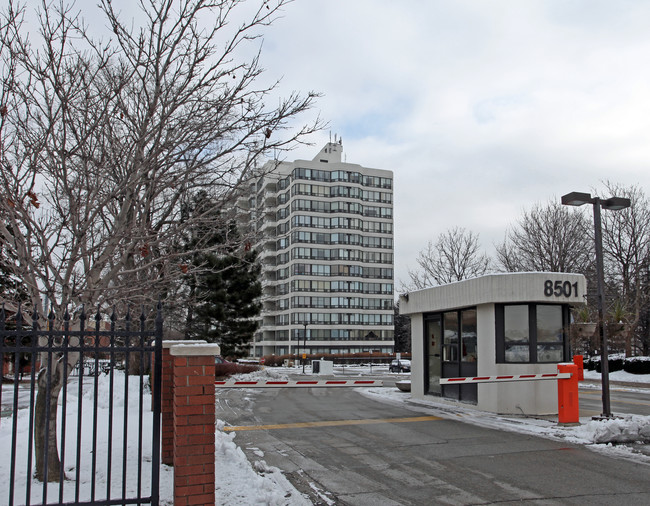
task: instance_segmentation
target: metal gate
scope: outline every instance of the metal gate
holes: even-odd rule
[[[129,312],[119,323],[114,313],[105,319],[99,312],[89,318],[83,310],[73,319],[66,310],[61,330],[55,330],[55,317],[51,312],[41,326],[37,312],[26,317],[19,308],[12,312],[3,304],[0,313],[0,356],[3,368],[1,393],[0,444],[4,454],[0,460],[1,475],[0,504],[22,504],[158,504],[159,500],[162,327],[162,311],[159,303],[153,320],[148,320],[143,309],[138,322],[133,322]],[[128,372],[137,368],[137,374]],[[153,374],[143,374],[153,369]]]

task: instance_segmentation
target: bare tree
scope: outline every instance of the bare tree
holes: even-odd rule
[[[570,210],[558,202],[551,201],[544,206],[536,204],[529,213],[525,211],[517,223],[507,231],[503,243],[496,247],[496,260],[501,269],[508,272],[535,271],[564,272],[585,273],[592,262],[593,240],[589,222],[580,210]]]
[[[10,0],[0,19],[0,164],[0,209],[6,218],[0,225],[3,247],[11,251],[13,275],[25,282],[33,308],[44,314],[46,300],[59,316],[70,306],[140,302],[169,291],[180,277],[201,267],[186,263],[193,256],[179,244],[183,231],[195,226],[210,227],[214,209],[184,217],[183,202],[199,189],[207,191],[219,209],[233,205],[233,198],[261,157],[281,154],[321,126],[319,120],[294,130],[288,124],[312,106],[316,94],[297,95],[266,105],[277,85],[260,86],[259,48],[249,61],[238,61],[240,48],[255,41],[289,0],[260,0],[252,11],[237,0],[139,0],[138,5],[145,23],[137,28],[115,11],[111,0],[98,0],[112,37],[101,41],[90,36],[81,14],[61,0],[42,0],[37,12],[39,28],[27,34],[24,9]],[[60,387],[74,365],[71,360],[65,372],[58,360],[50,373]],[[48,468],[51,480],[60,475],[57,451]],[[49,401],[52,421],[56,416],[58,389],[54,387]],[[198,251],[223,247],[197,241],[193,248]],[[44,370],[39,377],[39,396],[44,395]],[[232,26],[229,21],[245,17],[245,21]]]
[[[650,302],[649,295],[644,284],[648,269],[650,257],[650,202],[641,188],[635,185],[628,187],[608,181],[604,183],[606,196],[628,197],[632,203],[630,207],[620,211],[602,213],[603,246],[609,289],[614,298],[613,308],[617,309],[613,320],[627,324],[626,351],[631,354],[632,350],[632,338],[640,325],[642,313]],[[612,310],[609,315],[614,316]]]
[[[419,253],[417,260],[419,269],[408,271],[410,280],[408,284],[402,283],[407,290],[419,289],[449,283],[480,276],[488,272],[490,265],[489,257],[481,251],[478,235],[461,227],[455,227],[440,234],[436,242],[429,241],[427,247]]]

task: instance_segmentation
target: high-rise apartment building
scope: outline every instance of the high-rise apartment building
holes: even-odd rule
[[[251,349],[253,356],[293,353],[353,353],[367,351],[392,352],[394,347],[393,305],[394,279],[393,260],[393,175],[391,171],[366,168],[356,164],[342,162],[342,143],[336,140],[327,144],[312,161],[298,160],[290,163],[266,164],[247,198],[248,218],[259,239],[256,245],[262,265],[263,306],[260,326]]]

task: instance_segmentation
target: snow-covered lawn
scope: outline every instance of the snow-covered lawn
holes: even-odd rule
[[[236,434],[220,431],[225,422],[218,420],[216,430],[216,496],[220,504],[239,505],[255,504],[297,506],[312,503],[298,493],[278,469],[267,467],[261,459],[252,466],[234,440]],[[95,499],[106,499],[108,446],[106,437],[109,417],[108,400],[109,377],[101,374],[98,378],[98,392],[97,469],[95,473]],[[89,501],[92,480],[91,467],[93,405],[92,400],[93,378],[84,383],[81,432],[82,447],[80,473],[80,501]],[[127,498],[137,495],[137,461],[139,381],[132,377],[129,382],[126,486]],[[64,485],[63,493],[64,501],[75,501],[75,494],[75,450],[78,412],[77,407],[77,378],[71,378],[68,393],[65,469],[68,480]],[[26,470],[29,435],[29,408],[19,409],[17,424],[16,469],[14,480],[14,503],[25,504],[27,480]],[[12,424],[11,416],[3,416],[0,425],[0,447],[6,456],[0,460],[0,505],[9,503]],[[151,405],[151,394],[146,390],[142,401],[145,407],[143,422],[142,489],[145,496],[150,495],[152,413],[147,407]],[[115,437],[113,444],[111,487],[113,498],[120,495],[122,484],[122,456],[123,440]],[[113,421],[121,430],[124,413],[124,373],[116,370],[115,375]],[[160,504],[173,505],[173,468],[162,464],[160,472]],[[31,504],[42,504],[43,483],[31,479]],[[9,411],[14,386],[3,384],[2,409],[3,415]],[[58,484],[49,484],[47,491],[47,502],[56,502],[59,494]]]
[[[633,374],[623,371],[609,372],[610,382],[616,382],[637,383],[641,386],[645,385],[646,388],[650,389],[650,375],[643,375]],[[586,380],[594,380],[601,381],[601,373],[594,371],[584,370],[584,376]]]
[[[500,416],[479,411],[467,405],[439,400],[418,401],[411,399],[410,393],[384,387],[357,390],[382,402],[404,404],[410,408],[462,420],[466,422],[502,430],[523,432],[584,445],[596,450],[631,458],[646,459],[650,458],[634,452],[633,448],[619,443],[643,441],[650,442],[650,417],[631,416],[605,421],[581,420],[581,425],[574,427],[560,427],[555,422],[544,419]],[[263,504],[273,506],[291,506],[308,505],[312,503],[291,485],[279,469],[268,466],[260,453],[254,462],[250,463],[237,443],[235,432],[223,433],[224,420],[217,420],[215,461],[216,465],[216,493],[219,503],[233,505]],[[98,468],[95,474],[98,500],[106,496],[106,474],[107,451],[102,434],[107,434],[108,408],[108,375],[99,378],[98,429],[99,442],[97,456]],[[84,386],[82,416],[82,465],[80,471],[82,498],[88,497],[91,482],[90,457],[92,435],[92,383]],[[137,442],[138,381],[130,381],[128,404],[129,423],[127,447],[128,470],[126,484],[127,494],[136,493]],[[26,473],[29,409],[19,409],[17,432],[17,467],[14,482],[17,503],[24,503],[27,480]],[[0,446],[5,452],[5,458],[0,460],[0,475],[10,477],[11,418],[3,417],[0,426]],[[161,504],[173,505],[173,468],[161,465],[160,492]],[[115,392],[114,423],[122,423],[124,411],[124,376],[117,370]],[[122,440],[113,441],[113,491],[121,488]],[[68,391],[67,432],[72,435],[77,429],[76,389],[72,386]],[[150,494],[147,488],[151,475],[151,451],[150,438],[144,437],[142,482],[145,493]],[[297,369],[269,368],[252,374],[255,379],[289,379],[289,375],[302,371]],[[621,381],[639,383],[638,388],[650,389],[650,377],[616,372],[609,376],[612,382]],[[66,459],[66,474],[72,479],[75,475],[73,442],[70,436]],[[32,503],[40,503],[42,496],[42,484],[31,479]],[[152,429],[151,412],[145,409],[142,433],[149,435]],[[4,479],[0,485],[0,503],[6,503],[9,492],[9,479]],[[13,385],[3,385],[3,414],[13,392]],[[64,488],[64,500],[74,500],[74,482],[67,481]],[[371,374],[370,368],[355,367],[345,371],[347,375]],[[58,485],[49,485],[48,497],[53,500],[58,494]],[[600,380],[598,373],[586,371],[586,379]],[[145,392],[144,406],[150,406],[150,394]],[[372,373],[377,373],[379,368],[373,368]]]

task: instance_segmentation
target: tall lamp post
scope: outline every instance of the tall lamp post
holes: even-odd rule
[[[303,325],[304,325],[304,334],[303,359],[302,357],[303,375],[305,372],[306,352],[307,329],[307,327],[308,323],[306,319]]]
[[[561,197],[561,202],[565,205],[580,206],[584,204],[593,204],[597,281],[597,299],[599,331],[601,343],[601,366],[602,400],[603,411],[601,416],[608,418],[612,416],[610,405],[608,350],[607,331],[604,320],[604,274],[601,217],[601,209],[612,210],[620,210],[630,207],[631,203],[629,198],[613,197],[605,200],[598,197],[593,197],[588,193],[572,192]]]

